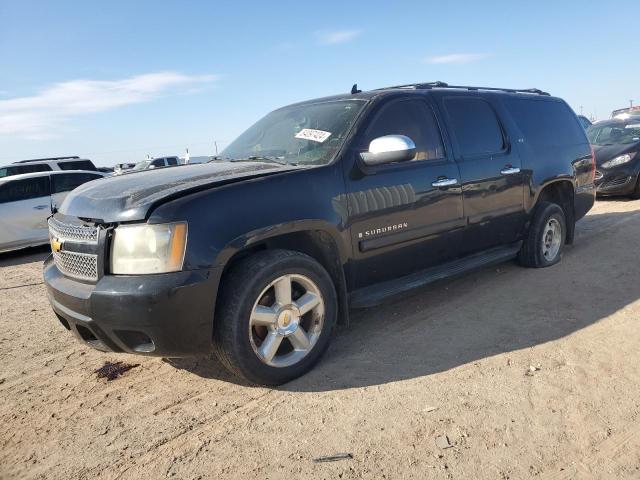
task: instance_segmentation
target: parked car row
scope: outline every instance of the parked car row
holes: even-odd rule
[[[631,115],[593,124],[575,114],[565,102],[542,91],[454,86],[438,82],[395,86],[362,93],[355,85],[350,94],[297,103],[274,111],[248,129],[210,163],[174,169],[182,162],[175,156],[148,159],[127,170],[121,164],[108,179],[103,172],[64,170],[88,161],[73,157],[11,163],[0,180],[0,252],[50,241],[53,255],[44,262],[44,277],[52,307],[63,326],[88,345],[101,350],[165,356],[186,356],[215,353],[225,367],[252,382],[277,386],[310,370],[327,348],[334,325],[348,322],[349,308],[371,306],[416,287],[479,267],[515,258],[525,267],[548,267],[560,261],[564,246],[573,242],[576,223],[591,209],[597,193],[640,195],[640,119]],[[20,165],[45,171],[19,172]]]

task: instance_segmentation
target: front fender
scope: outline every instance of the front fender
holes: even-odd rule
[[[187,220],[189,227],[184,269],[197,269],[223,265],[239,250],[269,238],[287,233],[318,230],[329,234],[337,247],[341,259],[349,258],[350,238],[348,234],[348,218],[342,171],[337,164],[294,171],[279,175],[257,178],[191,194],[163,204],[153,211],[149,219],[149,223],[161,223]]]
[[[224,266],[234,255],[240,251],[265,241],[276,238],[283,235],[300,232],[309,232],[314,231],[323,232],[329,235],[332,239],[337,249],[340,262],[344,264],[347,260],[349,255],[349,246],[344,241],[336,226],[331,224],[324,220],[314,219],[306,219],[262,227],[243,234],[230,241],[220,252],[217,257],[215,263],[218,266]]]

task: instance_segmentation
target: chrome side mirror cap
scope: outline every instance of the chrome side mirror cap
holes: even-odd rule
[[[412,139],[403,135],[386,135],[373,139],[369,146],[369,150],[360,154],[362,160],[366,165],[371,166],[406,161],[413,159],[416,152],[416,146]]]

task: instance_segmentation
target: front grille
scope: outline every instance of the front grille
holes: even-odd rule
[[[51,217],[48,222],[51,235],[62,240],[68,240],[80,242],[97,243],[98,241],[98,230],[95,226],[79,225],[73,225],[65,224]]]
[[[80,279],[90,281],[97,281],[98,277],[98,256],[90,254],[66,251],[52,252],[57,267],[63,274]]]
[[[98,280],[98,244],[99,232],[97,227],[88,225],[75,225],[63,223],[52,216],[48,221],[50,237],[52,241],[53,257],[58,270],[65,275],[82,280],[94,282]]]
[[[627,184],[631,177],[625,176],[624,177],[620,177],[607,181],[601,185],[600,186],[601,189],[608,189],[622,186],[626,184]]]

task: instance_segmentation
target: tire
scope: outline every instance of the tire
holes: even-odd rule
[[[633,192],[631,193],[630,198],[635,200],[640,199],[640,174],[637,180],[635,188]]]
[[[223,278],[214,327],[214,346],[217,357],[228,370],[254,384],[273,386],[283,384],[308,372],[320,359],[328,347],[337,319],[337,296],[334,285],[327,271],[311,257],[301,253],[284,250],[271,250],[258,253],[240,261]],[[288,298],[286,283],[290,285]]]
[[[565,216],[564,212],[560,206],[554,203],[542,201],[538,205],[523,245],[519,255],[519,260],[522,265],[526,267],[541,268],[548,267],[557,263],[560,261],[565,243],[567,229]]]

